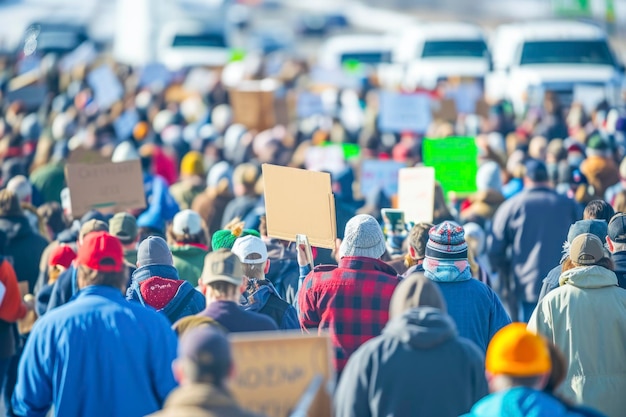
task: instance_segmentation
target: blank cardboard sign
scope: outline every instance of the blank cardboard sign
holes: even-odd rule
[[[74,216],[81,216],[91,209],[95,209],[116,212],[131,209],[138,209],[145,208],[146,204],[143,185],[143,176],[140,161],[132,161],[116,163],[99,163],[87,164],[83,163],[67,164],[66,169],[66,178],[71,197],[72,212]]]
[[[336,222],[334,197],[332,193],[330,174],[267,164],[262,164],[268,236],[289,241],[295,241],[298,234],[306,235],[311,245],[331,249],[335,248],[336,230]]]
[[[240,405],[246,409],[272,417],[288,417],[317,375],[321,375],[328,382],[332,376],[330,340],[328,336],[304,335],[298,332],[289,333],[281,332],[265,332],[257,334],[232,334],[230,338],[232,347],[233,361],[236,365],[234,376],[229,387]],[[327,384],[323,384],[321,389],[310,408],[309,417],[330,417],[330,397],[324,389]]]
[[[415,168],[404,168],[399,170],[398,179],[398,208],[404,211],[406,221],[415,223],[424,222],[430,223],[433,221],[434,201],[435,173],[435,169],[431,167],[417,167]]]

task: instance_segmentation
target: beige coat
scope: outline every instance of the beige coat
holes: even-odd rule
[[[528,329],[543,335],[558,346],[568,360],[568,371],[566,379],[560,389],[560,393],[568,398],[597,409],[610,417],[624,417],[626,409],[626,290],[618,287],[616,275],[611,271],[599,266],[577,267],[563,273],[560,278],[561,287],[551,292],[539,303],[528,324]]]

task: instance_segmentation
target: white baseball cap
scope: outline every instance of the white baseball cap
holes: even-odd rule
[[[200,215],[194,211],[187,209],[179,212],[174,216],[172,226],[172,230],[175,234],[180,235],[186,234],[193,235],[200,233],[202,230],[202,221]]]
[[[245,264],[258,264],[266,261],[268,258],[267,248],[264,242],[258,237],[250,235],[242,237],[236,239],[231,251],[238,256],[241,262]],[[257,255],[252,257],[253,254]]]

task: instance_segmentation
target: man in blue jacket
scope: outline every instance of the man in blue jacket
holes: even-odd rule
[[[152,413],[161,408],[166,397],[176,385],[170,365],[176,354],[176,338],[166,318],[152,310],[126,301],[122,293],[126,286],[127,274],[124,266],[122,245],[118,239],[101,231],[88,234],[79,248],[76,261],[78,286],[81,290],[72,301],[48,313],[39,320],[26,344],[18,373],[18,381],[12,401],[15,414],[22,416],[46,416],[52,404],[56,416],[78,417],[83,416],[118,416],[137,417]]]

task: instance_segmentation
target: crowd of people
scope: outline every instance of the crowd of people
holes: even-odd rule
[[[508,102],[497,102],[474,129],[463,113],[453,122],[436,119],[427,133],[378,131],[378,91],[374,77],[363,77],[360,89],[337,91],[332,114],[297,115],[290,122],[259,131],[235,122],[228,77],[216,76],[202,92],[185,90],[185,73],[172,74],[167,85],[145,83],[141,71],[119,65],[111,66],[125,93],[107,107],[87,79],[94,63],[63,72],[49,67],[39,80],[47,86],[48,97],[35,108],[3,95],[0,121],[0,384],[7,416],[83,416],[254,416],[239,405],[227,387],[235,364],[227,335],[238,332],[288,331],[329,335],[336,386],[331,393],[336,417],[427,415],[438,416],[623,416],[626,409],[626,359],[620,347],[626,342],[626,170],[623,113],[601,102],[589,115],[577,102],[567,109],[548,93],[543,105],[516,119]],[[328,144],[354,144],[360,152],[331,173],[338,235],[335,250],[312,247],[313,260],[306,247],[268,236],[261,167],[262,162],[307,169],[307,151]],[[387,224],[379,209],[391,207],[391,197],[379,188],[360,193],[360,160],[392,160],[416,167],[422,162],[422,138],[475,135],[479,152],[475,194],[453,196],[436,184],[432,221],[406,225],[404,231]],[[146,208],[113,213],[105,210],[74,213],[64,167],[77,152],[89,152],[112,162],[140,161]],[[313,87],[311,75],[305,63],[286,60],[277,74],[286,95]],[[14,76],[11,65],[2,66],[0,84],[5,92]],[[241,78],[264,78],[267,67],[241,70]],[[445,84],[429,94],[445,95]]]

